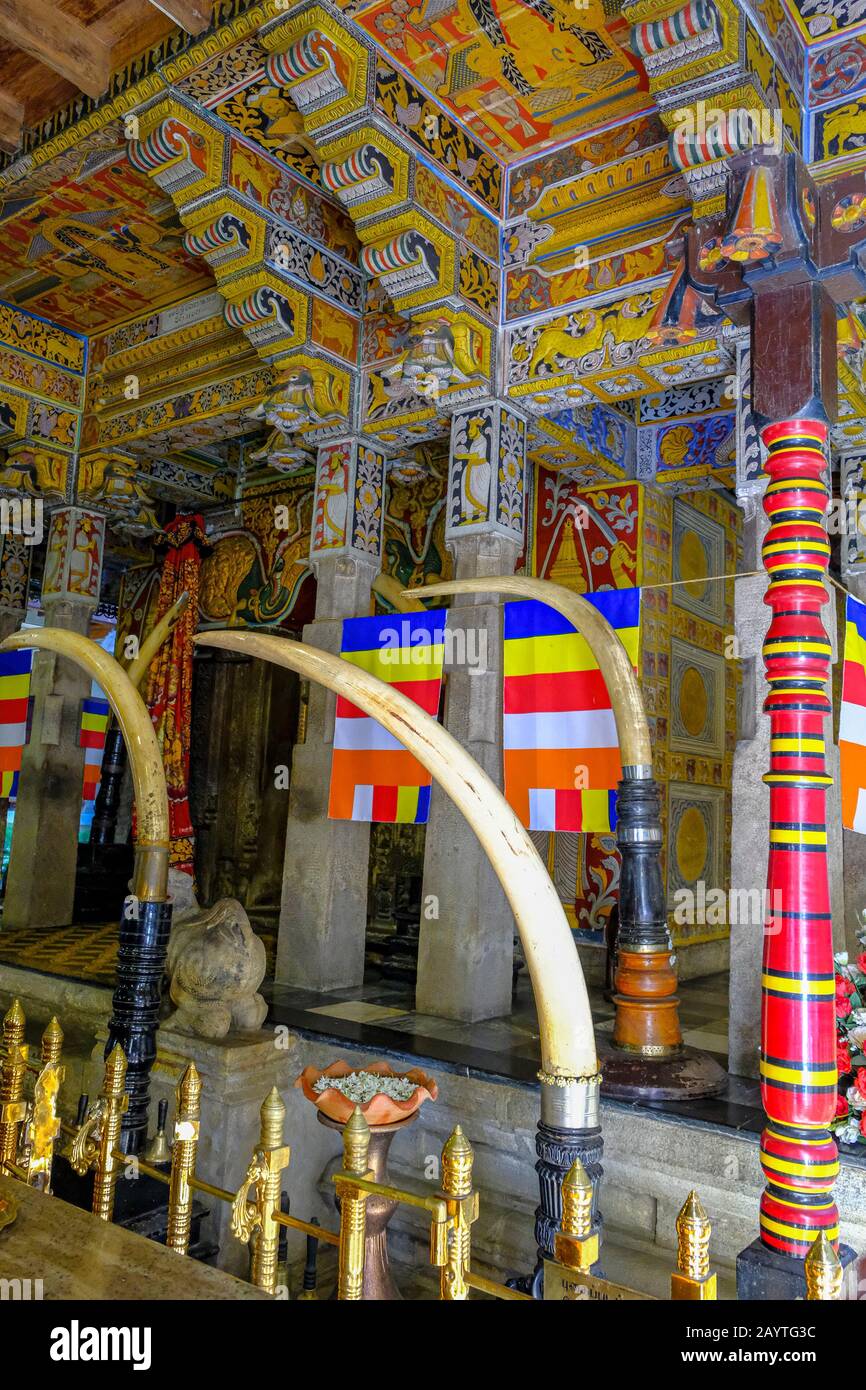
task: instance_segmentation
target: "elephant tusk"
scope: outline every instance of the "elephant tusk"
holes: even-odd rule
[[[184,591],[156,625],[141,645],[138,655],[132,660],[127,668],[127,674],[134,687],[138,689],[146,677],[152,662],[163,643],[172,631],[189,604],[190,598],[188,591]]]
[[[392,575],[381,572],[372,583],[372,590],[388,602],[398,612],[405,613],[421,611],[426,611],[424,606],[415,596],[415,591],[404,590],[400,584]]]
[[[652,750],[649,729],[639,685],[627,652],[616,633],[604,616],[584,598],[551,581],[515,575],[456,580],[424,586],[424,594],[432,596],[471,593],[501,594],[540,601],[560,612],[587,641],[597,662],[610,695],[616,727],[624,776],[628,777],[631,769],[641,769],[637,776],[650,777],[652,768]]]
[[[41,629],[15,632],[0,643],[0,650],[19,650],[33,648],[56,652],[85,670],[103,690],[121,729],[129,754],[137,812],[137,855],[134,893],[143,902],[164,902],[167,897],[169,826],[167,789],[161,755],[154,728],[143,700],[118,662],[95,643],[80,634],[59,628],[46,627]]]
[[[345,660],[292,639],[226,630],[200,634],[193,640],[198,644],[242,652],[292,669],[344,696],[386,727],[427,768],[465,816],[489,858],[514,913],[537,1005],[543,1064],[543,1093],[597,1080],[598,1070],[592,1022],[584,979],[572,933],[557,894],[529,836],[493,782],[448,732],[403,694]]]

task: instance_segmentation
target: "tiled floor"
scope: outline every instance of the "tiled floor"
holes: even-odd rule
[[[112,984],[115,978],[118,942],[118,926],[116,921],[104,924],[82,926],[0,928],[0,963],[96,984]],[[262,934],[268,961],[268,973],[272,974],[275,949],[275,937]]]

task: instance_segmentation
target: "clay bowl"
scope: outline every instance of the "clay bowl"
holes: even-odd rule
[[[354,1111],[354,1102],[337,1089],[330,1087],[320,1092],[314,1090],[315,1083],[323,1077],[344,1077],[354,1072],[362,1072],[410,1081],[416,1088],[407,1100],[396,1100],[383,1092],[376,1094],[360,1107],[369,1126],[391,1124],[404,1120],[415,1113],[426,1100],[436,1100],[438,1093],[437,1083],[419,1069],[396,1073],[387,1062],[376,1061],[353,1067],[339,1059],[322,1070],[312,1066],[305,1068],[295,1083],[322,1114],[340,1124],[344,1124]]]

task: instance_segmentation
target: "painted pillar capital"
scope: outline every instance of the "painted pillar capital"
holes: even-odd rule
[[[76,481],[76,498],[80,502],[105,508],[116,522],[141,535],[160,530],[153,500],[139,479],[139,465],[134,455],[122,450],[102,448],[81,456],[79,460]]]
[[[21,440],[8,445],[5,461],[0,466],[0,489],[13,489],[16,493],[43,499],[47,502],[60,502],[66,497],[71,456]]]
[[[95,607],[99,601],[106,519],[100,513],[76,507],[64,507],[54,511],[51,517],[42,587],[42,602],[63,601]]]
[[[310,558],[316,569],[325,560],[338,558],[360,560],[379,570],[381,559],[383,535],[385,455],[365,440],[352,437],[328,443],[318,448]]]
[[[476,405],[454,415],[452,421],[445,540],[450,544],[470,535],[491,534],[522,544],[525,524],[526,481],[526,426],[524,418],[510,406],[495,401]]]
[[[0,617],[23,620],[27,606],[29,578],[33,544],[28,536],[10,532],[0,533]]]

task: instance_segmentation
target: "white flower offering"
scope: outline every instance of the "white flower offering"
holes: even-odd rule
[[[313,1084],[313,1089],[320,1094],[329,1089],[336,1089],[354,1104],[363,1106],[379,1094],[384,1094],[394,1100],[405,1101],[411,1098],[416,1089],[416,1083],[400,1078],[363,1071],[357,1071],[344,1076],[322,1076]]]

